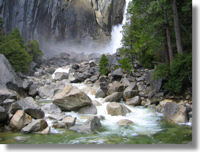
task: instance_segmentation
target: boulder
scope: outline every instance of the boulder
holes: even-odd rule
[[[113,103],[109,103],[106,108],[107,108],[108,115],[109,114],[113,116],[117,116],[120,115],[125,116],[128,112],[129,114],[130,110],[124,106],[124,105],[120,103],[112,102]]]
[[[90,98],[83,92],[77,88],[72,86],[73,85],[67,84],[65,88],[60,92],[56,94],[53,98],[53,103],[59,107],[62,109],[60,110],[66,111],[77,110],[81,108],[82,107],[86,106],[91,105],[92,102]]]
[[[64,123],[67,128],[74,126],[76,121],[76,117],[72,117],[68,116],[69,117],[65,117],[61,122],[62,123]]]
[[[125,88],[125,86],[121,83],[118,81],[114,81],[108,85],[108,90],[107,94],[109,95],[115,92],[123,92]]]
[[[38,84],[34,83],[31,85],[30,84],[28,95],[29,93],[29,95],[34,97],[35,96],[38,94]]]
[[[16,92],[8,89],[5,87],[0,86],[0,105],[4,100],[9,99],[13,99],[17,100],[18,96]]]
[[[103,100],[106,102],[120,102],[123,96],[124,95],[120,92],[116,92],[108,96]]]
[[[48,113],[51,114],[49,113],[53,114],[57,114],[61,113],[61,112],[60,108],[56,105],[51,103],[47,103],[49,104],[45,104],[40,108],[46,113]]]
[[[0,86],[6,87],[9,83],[12,86],[14,87],[12,88],[9,87],[9,89],[13,89],[16,90],[18,88],[22,88],[22,81],[16,74],[11,65],[4,55],[0,54],[0,72],[1,70],[0,75]]]
[[[18,110],[22,110],[22,108],[19,104],[15,102],[14,104],[13,102],[9,108],[8,113],[12,115],[16,113]]]
[[[120,126],[126,126],[134,124],[131,120],[125,119],[123,119],[121,120],[116,123]]]
[[[37,104],[35,100],[31,97],[27,97],[18,101],[17,102],[27,114],[28,114],[32,117],[36,119],[40,119],[44,117],[44,113],[41,109]]]
[[[106,94],[107,94],[109,81],[107,76],[101,76],[99,79],[99,81],[100,89]]]
[[[99,88],[96,93],[95,96],[95,98],[102,98],[106,97],[106,95],[104,91],[100,88]]]
[[[23,111],[22,110],[18,110],[13,116],[11,120],[10,121],[10,127],[17,130],[20,130],[25,126],[32,122],[32,120],[31,116],[27,114]]]
[[[6,122],[6,121],[8,117],[8,115],[3,107],[0,106],[0,123]]]
[[[68,79],[69,74],[65,72],[56,72],[55,75],[54,79],[60,81],[64,79]]]
[[[96,106],[92,104],[92,105],[80,108],[78,111],[78,113],[83,114],[97,114],[97,110]]]
[[[12,104],[16,102],[16,100],[14,99],[7,99],[3,101],[0,105],[0,106],[4,107],[7,112],[8,112],[9,109]]]
[[[123,78],[123,73],[121,68],[120,68],[118,69],[117,69],[111,73],[112,79],[112,81],[116,81],[114,80],[118,81],[121,80],[122,76]]]
[[[85,134],[90,133],[94,131],[95,131],[101,127],[101,124],[100,119],[96,116],[92,116],[83,124],[79,124],[69,128],[70,130],[75,131],[81,133],[87,133]]]
[[[133,97],[137,95],[138,91],[136,90],[134,90],[136,86],[136,83],[133,82],[131,83],[130,84],[124,91],[123,94],[124,99],[128,99]]]
[[[183,123],[187,122],[187,112],[186,112],[187,110],[185,106],[181,104],[177,104],[172,102],[167,102],[164,106],[164,117],[167,121],[177,123]]]
[[[62,113],[57,113],[59,114],[49,114],[46,116],[50,119],[60,121],[66,116]]]
[[[24,133],[28,133],[35,132],[43,131],[44,129],[48,127],[48,125],[46,121],[42,119],[36,119],[38,120],[33,121],[29,124],[23,128],[22,129],[21,131]]]
[[[136,96],[132,98],[127,100],[126,103],[128,105],[130,105],[137,106],[141,104],[141,101],[139,96]]]
[[[38,93],[40,97],[44,99],[48,98],[52,98],[54,95],[54,89],[56,88],[50,85],[46,85],[44,86],[43,86],[38,89]]]

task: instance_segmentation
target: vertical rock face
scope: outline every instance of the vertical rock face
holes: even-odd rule
[[[16,27],[19,29],[25,40],[33,39],[37,39],[41,42],[46,40],[47,38],[53,40],[79,39],[87,37],[91,37],[97,39],[106,35],[110,35],[112,25],[118,24],[122,22],[125,0],[0,0],[0,17],[3,17],[5,24],[5,28],[6,32],[10,32]]]

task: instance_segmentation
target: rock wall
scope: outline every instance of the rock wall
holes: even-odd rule
[[[110,35],[112,26],[121,23],[123,18],[123,12],[124,8],[125,0],[0,0],[0,17],[3,17],[5,24],[5,28],[6,32],[10,32],[16,27],[19,29],[25,41],[31,39],[36,39],[40,41],[40,43],[47,40],[47,38],[51,40],[58,41],[69,39],[81,39],[87,37],[91,37],[94,39],[99,39],[105,36]]]

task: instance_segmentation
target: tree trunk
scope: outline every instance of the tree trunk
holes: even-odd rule
[[[167,13],[164,7],[163,9],[164,17],[165,25],[165,29],[167,41],[168,48],[168,52],[170,64],[172,63],[173,59],[173,51],[171,43],[171,35],[169,29],[169,25],[167,15]]]
[[[181,39],[180,29],[179,22],[178,13],[177,9],[176,0],[173,0],[172,4],[173,10],[174,23],[174,27],[176,38],[177,49],[178,53],[183,53]]]

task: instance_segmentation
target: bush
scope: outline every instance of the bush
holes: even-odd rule
[[[121,68],[126,71],[130,73],[131,71],[131,66],[129,60],[126,58],[124,58],[120,60],[119,63],[121,64]]]
[[[167,83],[163,87],[171,92],[178,93],[182,93],[187,87],[192,85],[192,53],[188,54],[180,54],[174,58],[174,59],[170,67],[170,71]]]
[[[108,59],[106,56],[106,55],[103,54],[100,60],[99,65],[99,74],[102,75],[107,75],[110,71]]]
[[[7,59],[8,59],[12,66],[15,70],[16,71],[22,72],[26,72],[29,70],[30,64],[32,60],[32,58],[28,53],[25,48],[23,39],[22,38],[18,29],[14,29],[14,30],[11,34],[7,35],[4,35],[0,42],[0,53],[5,55]]]
[[[169,91],[175,93],[179,94],[183,92],[187,87],[192,85],[192,55],[191,53],[189,54],[178,54],[174,59],[171,65],[165,64],[158,65],[156,69],[153,74],[153,78],[155,79],[159,79],[161,78],[166,80],[166,83],[164,84],[164,88]]]
[[[27,72],[29,69],[30,64],[32,60],[32,57],[26,52],[25,48],[21,47],[17,40],[13,39],[13,40],[8,41],[0,45],[0,53],[5,55],[7,59],[8,59],[12,66],[16,71],[25,72]]]
[[[40,59],[41,58],[43,54],[41,50],[39,49],[39,45],[37,41],[35,40],[31,40],[33,41],[29,41],[26,46],[26,49],[28,53],[32,56],[33,61],[37,62],[39,58]]]

